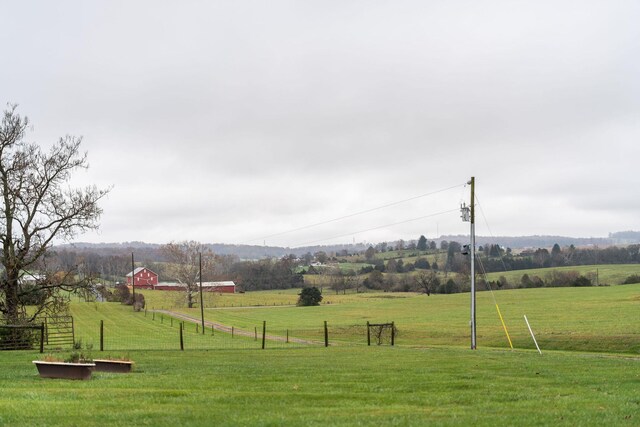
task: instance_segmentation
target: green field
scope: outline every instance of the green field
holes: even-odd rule
[[[315,307],[267,307],[206,309],[206,319],[251,331],[265,319],[268,333],[286,328],[315,340],[325,319],[329,325],[331,346],[268,342],[265,351],[252,336],[233,336],[216,330],[215,335],[196,333],[192,322],[184,330],[187,351],[178,350],[179,322],[165,314],[137,312],[117,303],[71,303],[78,339],[93,345],[93,356],[130,356],[136,363],[133,374],[96,373],[90,382],[40,379],[31,361],[41,356],[35,352],[0,351],[0,425],[70,425],[87,426],[110,425],[231,425],[488,425],[588,425],[640,425],[640,324],[639,320],[640,284],[608,287],[524,289],[494,292],[517,349],[509,350],[489,292],[478,293],[478,351],[469,350],[469,294],[433,295],[378,293],[331,295],[331,303]],[[348,328],[368,321],[376,322],[395,321],[399,331],[396,346],[366,346],[362,328]],[[296,299],[297,289],[230,296],[241,306],[270,299]],[[543,356],[536,352],[521,316],[528,315],[542,348]],[[98,351],[100,320],[105,327],[105,352]],[[181,311],[197,318],[200,309]],[[167,297],[150,293],[147,301]]]
[[[628,277],[632,275],[640,275],[640,264],[613,264],[609,265],[597,265],[575,266],[535,269],[490,273],[487,274],[488,280],[495,281],[502,275],[511,283],[516,284],[520,283],[522,276],[527,273],[530,277],[537,276],[543,279],[554,270],[563,271],[576,271],[580,274],[592,278],[592,283],[596,283],[596,275],[599,284],[615,285],[620,284]]]
[[[477,329],[479,346],[508,348],[509,344],[497,313],[494,301],[495,297],[515,347],[525,349],[535,348],[523,318],[526,314],[543,349],[640,353],[640,284],[605,287],[573,288],[546,288],[497,291],[493,293],[481,292],[477,293]],[[207,320],[241,328],[252,329],[266,320],[269,330],[290,330],[293,335],[316,340],[321,339],[324,320],[328,322],[332,342],[340,343],[365,343],[363,328],[352,328],[367,323],[394,322],[399,330],[397,345],[413,346],[449,345],[466,346],[469,342],[469,293],[448,295],[431,295],[404,293],[373,293],[336,295],[329,293],[326,298],[332,303],[314,307],[298,307],[205,309],[205,316]],[[200,309],[178,309],[183,313],[199,319]]]

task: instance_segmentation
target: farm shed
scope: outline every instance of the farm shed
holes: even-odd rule
[[[216,282],[202,282],[203,291],[210,292],[231,293],[235,293],[236,287],[235,283],[232,281],[220,281]]]

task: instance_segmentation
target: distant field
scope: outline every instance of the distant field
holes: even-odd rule
[[[591,278],[594,283],[597,274],[599,284],[603,284],[616,285],[621,283],[629,276],[635,274],[640,275],[640,264],[616,264],[612,265],[598,265],[576,266],[536,269],[520,270],[503,272],[487,273],[488,280],[495,281],[502,275],[511,283],[520,283],[521,278],[525,273],[531,277],[538,276],[543,279],[554,270],[563,271],[576,271],[583,275]]]
[[[448,295],[427,295],[406,293],[367,293],[342,295],[326,294],[331,303],[315,307],[298,307],[205,309],[205,319],[237,327],[251,329],[265,321],[271,330],[288,330],[303,337],[317,339],[322,332],[322,325],[325,320],[335,332],[329,333],[335,341],[364,343],[363,326],[368,321],[374,323],[395,321],[399,331],[397,344],[415,346],[447,345],[466,346],[469,341],[469,293]],[[518,348],[530,349],[534,347],[522,316],[527,315],[542,347],[548,349],[640,353],[640,324],[638,314],[640,303],[640,284],[623,286],[578,288],[551,288],[508,290],[494,292],[514,345]],[[490,292],[479,292],[477,300],[478,341],[480,346],[507,348],[508,344]],[[180,309],[180,311],[198,318],[200,309]],[[248,298],[256,297],[244,294]]]
[[[95,373],[90,382],[40,379],[31,361],[40,355],[29,352],[0,352],[0,426],[102,426],[106,425],[199,426],[264,426],[443,425],[486,426],[583,425],[603,426],[640,424],[640,402],[638,395],[640,368],[638,359],[584,354],[547,352],[542,356],[530,351],[522,352],[441,348],[427,349],[377,347],[323,347],[287,350],[133,351],[129,355],[136,363],[132,374]]]

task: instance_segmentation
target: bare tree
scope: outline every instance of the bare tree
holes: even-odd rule
[[[210,249],[204,247],[200,242],[192,241],[177,242],[179,243],[172,242],[162,246],[162,252],[166,256],[170,263],[167,269],[172,278],[185,286],[187,305],[190,309],[194,307],[195,299],[199,290],[200,272],[200,253],[202,257],[202,265],[203,277],[206,274],[211,274],[214,264],[214,256]]]
[[[70,136],[61,137],[46,153],[38,145],[23,141],[30,121],[17,113],[15,104],[4,111],[0,128],[0,241],[2,248],[0,262],[4,268],[0,280],[0,311],[5,321],[14,324],[31,321],[44,311],[61,309],[61,290],[73,291],[87,283],[86,277],[80,277],[74,267],[65,269],[49,267],[47,254],[54,240],[67,240],[89,229],[96,229],[101,211],[97,202],[109,192],[92,186],[84,188],[71,188],[67,185],[74,171],[88,168],[86,154],[80,151],[81,138]],[[35,305],[35,310],[26,311],[26,305]]]
[[[440,281],[436,273],[432,270],[421,270],[415,277],[415,282],[419,289],[421,290],[429,296],[436,291],[437,287],[440,285]]]

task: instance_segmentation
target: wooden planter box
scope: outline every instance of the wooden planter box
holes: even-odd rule
[[[109,360],[101,359],[96,359],[93,361],[95,364],[95,371],[103,372],[120,373],[127,373],[131,371],[134,361]]]
[[[37,361],[33,361],[37,368],[39,373],[42,378],[57,378],[66,379],[87,380],[91,378],[91,373],[96,364],[92,363],[75,363],[57,362]]]

